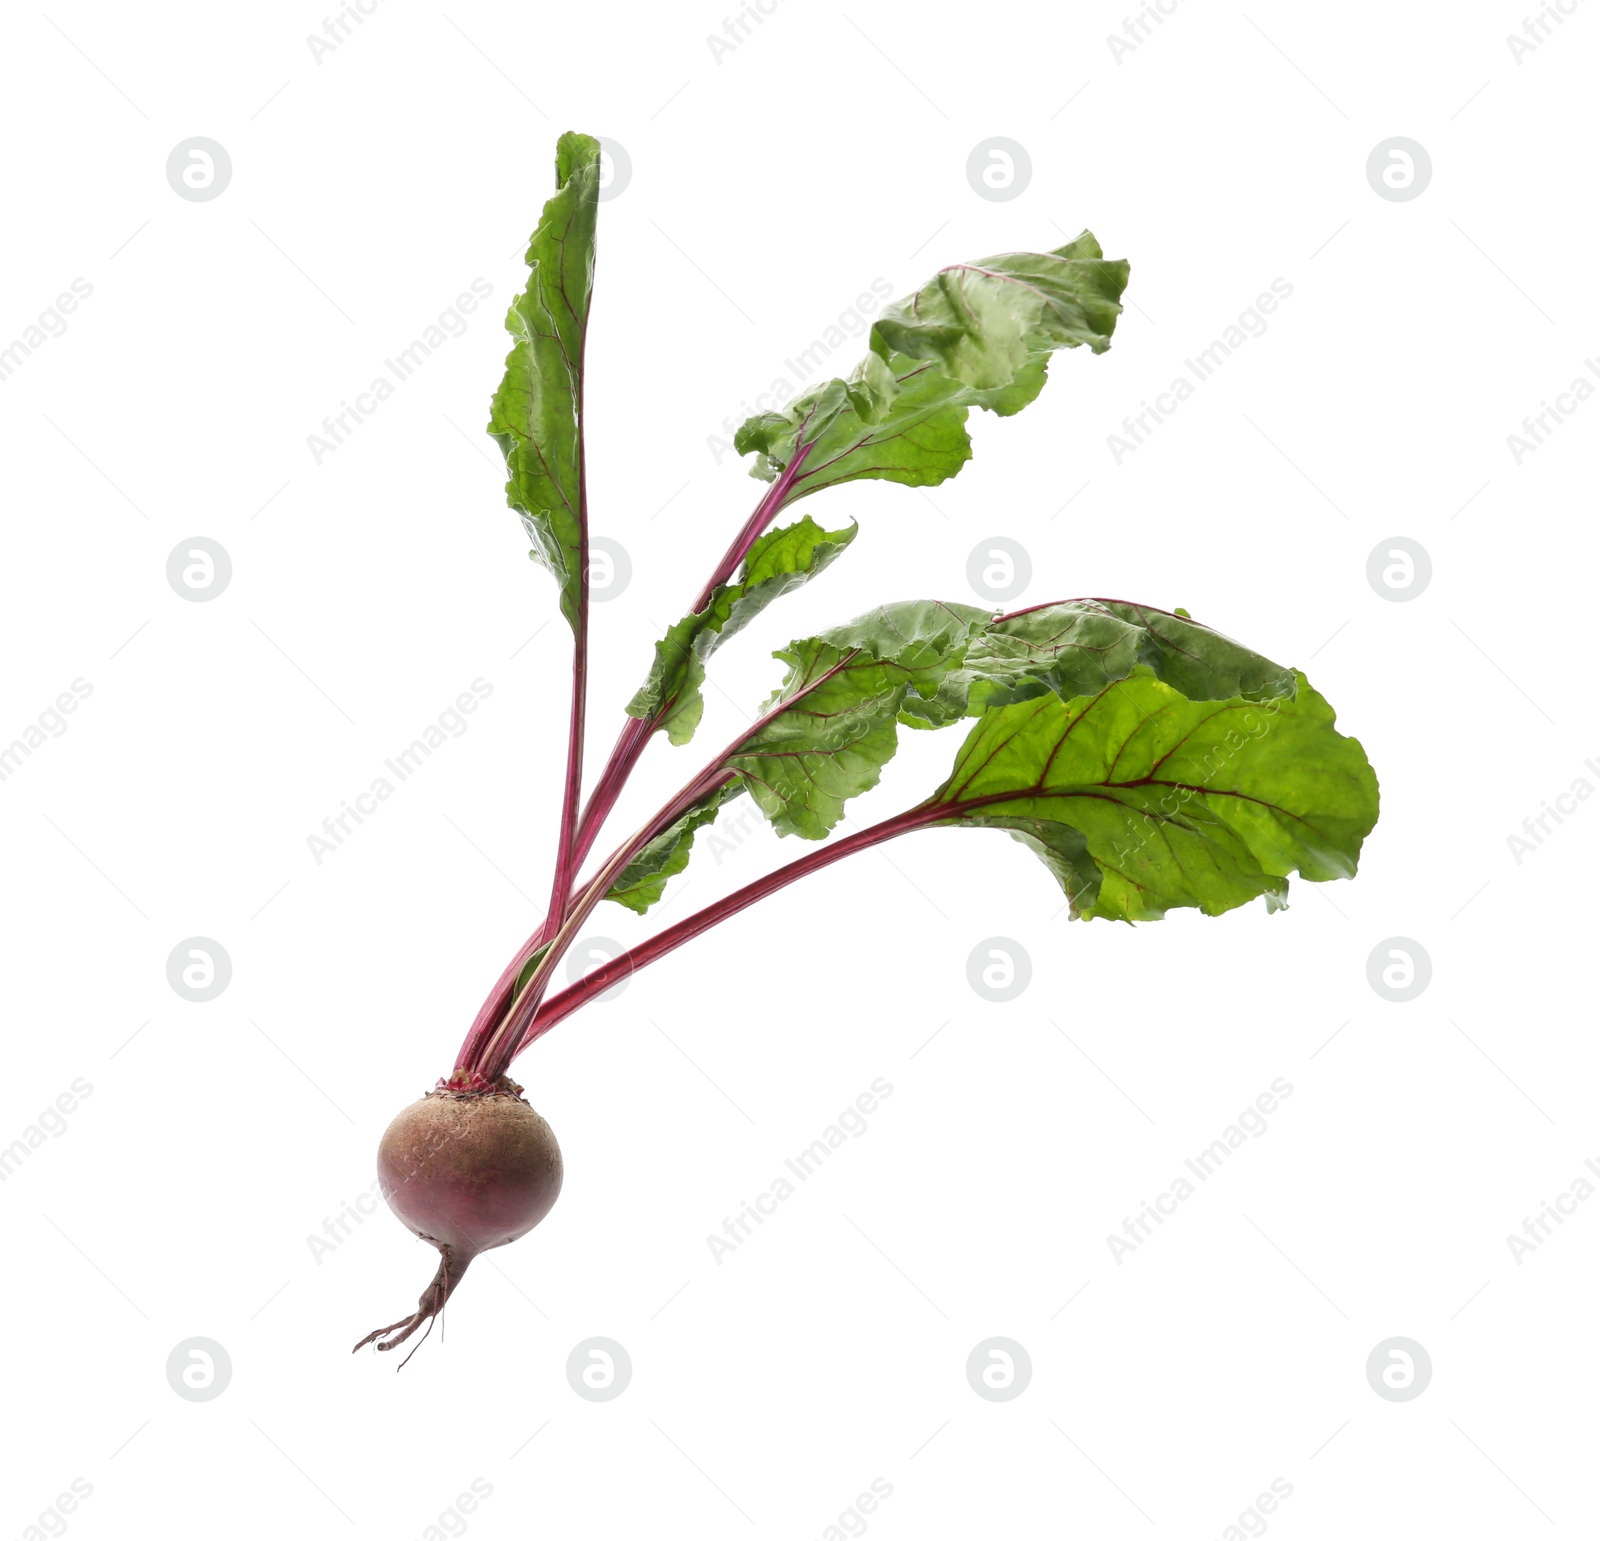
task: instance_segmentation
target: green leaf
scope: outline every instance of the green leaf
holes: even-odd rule
[[[1293,697],[1192,701],[1141,664],[1128,677],[1067,702],[1052,694],[989,709],[976,722],[933,806],[950,809],[942,823],[1007,829],[1041,856],[1066,892],[1075,918],[1157,919],[1174,907],[1193,907],[1214,916],[1263,895],[1272,909],[1285,904],[1289,872],[1320,882],[1354,875],[1362,842],[1378,818],[1378,783],[1359,742],[1335,732],[1333,709],[1298,673]]]
[[[1050,692],[1066,700],[1097,691],[1142,664],[1192,701],[1237,697],[1257,701],[1294,694],[1295,673],[1186,616],[1118,600],[1078,599],[1036,607],[998,620],[973,641],[961,669],[950,672],[933,700],[908,699],[901,719],[913,726],[938,727],[960,716]]]
[[[770,481],[792,472],[786,503],[840,482],[870,477],[912,486],[934,486],[956,474],[972,454],[965,419],[974,405],[1008,417],[1033,402],[1045,383],[1047,356],[1058,349],[1085,345],[1098,354],[1108,348],[1128,274],[1127,262],[1106,260],[1088,232],[1054,253],[1015,253],[946,269],[915,295],[888,307],[872,329],[870,355],[847,380],[831,379],[777,410],[749,418],[734,436],[739,453],[756,453],[751,475]]]
[[[778,833],[819,840],[838,823],[847,800],[873,787],[897,746],[897,716],[909,695],[934,695],[946,674],[960,663],[973,634],[989,621],[986,612],[972,607],[922,601],[884,606],[843,626],[794,643],[774,655],[789,665],[785,681],[767,704],[768,718],[728,759]]]
[[[898,389],[898,384],[888,364],[876,354],[868,352],[845,382],[846,397],[853,412],[863,423],[875,423],[883,420],[891,408]]]
[[[704,710],[701,692],[706,661],[722,642],[738,632],[770,603],[823,571],[856,536],[857,526],[826,532],[807,516],[795,524],[765,533],[752,544],[736,582],[718,587],[706,609],[681,619],[656,646],[655,658],[647,680],[626,707],[632,717],[650,719],[659,715],[672,743],[682,745],[692,737]]]
[[[915,294],[886,307],[872,328],[872,347],[886,362],[896,354],[934,361],[945,374],[976,390],[1008,386],[1033,355],[1085,344],[1098,353],[1108,348],[1128,274],[1127,263],[1106,261],[1092,235],[1085,232],[1067,246],[1050,253],[1010,253],[946,267]]]
[[[766,704],[762,723],[723,762],[739,775],[686,813],[645,847],[606,896],[641,914],[661,897],[667,881],[687,867],[696,831],[714,820],[722,805],[747,789],[779,833],[820,839],[837,824],[847,800],[877,783],[880,769],[896,752],[896,714],[911,694],[936,692],[947,671],[959,664],[970,638],[989,622],[988,612],[969,606],[916,602],[883,606],[847,624],[792,644],[773,655],[790,665],[783,683]],[[816,537],[829,538],[806,519]],[[836,533],[850,539],[854,530]]]
[[[723,805],[742,794],[744,788],[736,779],[725,784],[682,816],[642,849],[621,874],[605,897],[642,916],[662,896],[668,881],[685,869],[690,857],[696,832],[715,820]]]
[[[507,312],[506,327],[514,339],[501,384],[492,401],[488,430],[500,445],[508,467],[507,501],[521,516],[532,542],[534,558],[551,571],[560,586],[561,608],[575,631],[578,625],[585,529],[581,412],[584,341],[592,290],[601,151],[596,139],[570,132],[561,136],[557,149],[557,193],[547,203],[527,250],[528,283]]]

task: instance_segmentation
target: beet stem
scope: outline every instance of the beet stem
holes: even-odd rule
[[[510,962],[481,1007],[455,1057],[458,1068],[483,1070],[489,1056],[489,1046],[514,1003],[516,978],[538,948],[552,941],[583,893],[572,894],[578,872],[637,763],[674,703],[668,701],[651,719],[628,718],[590,796],[574,820],[570,803],[574,782],[574,765],[581,760],[582,724],[579,703],[586,683],[587,645],[587,582],[582,586],[585,606],[582,644],[574,656],[574,714],[569,739],[566,788],[551,905],[543,921]],[[790,463],[763,496],[735,538],[690,609],[696,615],[707,608],[719,587],[730,579],[750,548],[787,504],[813,443],[800,443]]]

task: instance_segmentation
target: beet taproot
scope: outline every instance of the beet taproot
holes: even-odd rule
[[[475,1256],[519,1239],[545,1218],[560,1193],[563,1174],[561,1152],[549,1124],[520,1096],[521,1088],[504,1078],[489,1091],[433,1090],[401,1111],[384,1132],[377,1157],[380,1185],[389,1206],[406,1227],[439,1250],[441,1262],[412,1315],[364,1336],[357,1349],[375,1341],[379,1350],[393,1350],[439,1313]]]

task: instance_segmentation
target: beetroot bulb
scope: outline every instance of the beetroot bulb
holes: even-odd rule
[[[381,1189],[394,1214],[414,1233],[439,1250],[439,1266],[412,1315],[366,1335],[356,1349],[376,1341],[380,1351],[396,1348],[439,1312],[477,1254],[519,1239],[545,1218],[560,1192],[563,1174],[561,1153],[548,1123],[521,1096],[522,1087],[504,1077],[484,1090],[437,1088],[399,1112],[379,1142],[378,1167]]]

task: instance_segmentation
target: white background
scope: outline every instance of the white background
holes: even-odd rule
[[[66,1522],[74,1535],[421,1537],[481,1478],[473,1535],[823,1537],[876,1477],[894,1491],[861,1525],[886,1538],[1008,1533],[1219,1538],[1277,1477],[1294,1493],[1254,1527],[1287,1537],[1593,1533],[1596,1202],[1518,1264],[1505,1240],[1597,1158],[1591,876],[1600,808],[1588,801],[1518,864],[1506,840],[1600,756],[1592,708],[1594,403],[1516,465],[1505,439],[1600,348],[1593,283],[1594,10],[1583,6],[1519,65],[1505,42],[1522,6],[1177,8],[1118,63],[1123,4],[996,9],[788,0],[719,63],[717,6],[384,5],[318,63],[316,7],[57,7],[6,21],[4,343],[81,276],[94,294],[2,384],[1,741],[10,742],[80,677],[93,693],[0,787],[10,1066],[0,1091],[0,1145],[82,1077],[93,1091],[0,1185],[8,1241],[4,1536],[21,1536],[77,1477],[93,1489]],[[862,522],[854,550],[719,655],[697,745],[651,750],[617,827],[673,790],[777,680],[769,649],[891,597],[969,600],[968,554],[1000,535],[1032,554],[1027,603],[1088,593],[1176,606],[1311,674],[1380,771],[1384,813],[1354,883],[1295,887],[1288,913],[1073,926],[1041,866],[999,835],[927,832],[809,880],[648,971],[541,1042],[516,1070],[564,1146],[566,1191],[535,1234],[479,1265],[406,1373],[348,1346],[415,1300],[434,1256],[381,1211],[317,1261],[308,1238],[366,1189],[384,1123],[443,1072],[484,991],[543,909],[555,821],[568,643],[480,430],[559,130],[604,133],[630,152],[632,182],[604,207],[588,375],[593,526],[631,554],[632,585],[596,610],[592,736],[599,760],[662,627],[682,610],[760,489],[707,443],[879,275],[902,295],[946,262],[1095,232],[1134,272],[1112,352],[1060,356],[1042,398],[1017,420],[974,422],[975,461],[932,494],[863,482],[806,505],[824,523]],[[880,1075],[894,1086],[866,1129],[720,1266],[705,1240]],[[320,866],[306,840],[477,677],[494,688],[469,725]],[[1120,1264],[1106,1241],[1279,1076],[1294,1087],[1260,1135]],[[494,297],[337,451],[315,462],[307,437],[480,277]],[[1106,438],[1281,276],[1294,294],[1145,445],[1116,464]],[[798,851],[737,821],[672,892],[674,918]],[[853,817],[864,824],[927,794],[957,749],[955,733],[915,736]],[[1422,142],[1434,169],[1422,197],[1387,202],[1367,182],[1368,152],[1395,134]],[[633,1382],[603,1405],[568,1387],[566,1356],[591,1335],[626,1346]],[[227,592],[188,604],[166,582],[168,552],[197,535],[230,552]],[[166,958],[193,935],[226,947],[233,980],[207,1005],[174,994]],[[993,1335],[1025,1345],[1033,1378],[1009,1403],[973,1394],[966,1356]],[[164,165],[191,135],[225,145],[233,178],[213,202],[178,198]],[[975,195],[966,157],[995,134],[1027,147],[1033,179],[1012,202]],[[1398,1335],[1432,1355],[1426,1393],[1394,1404],[1368,1386],[1368,1352]],[[1022,944],[1032,984],[1008,1005],[973,993],[965,960],[988,937]],[[1404,1005],[1368,986],[1368,954],[1396,935],[1427,949],[1432,984]],[[1403,604],[1368,586],[1368,553],[1398,535],[1431,554],[1432,584]],[[233,1378],[211,1402],[174,1395],[165,1362],[192,1336],[225,1346]],[[650,926],[609,906],[594,930],[629,943]]]

